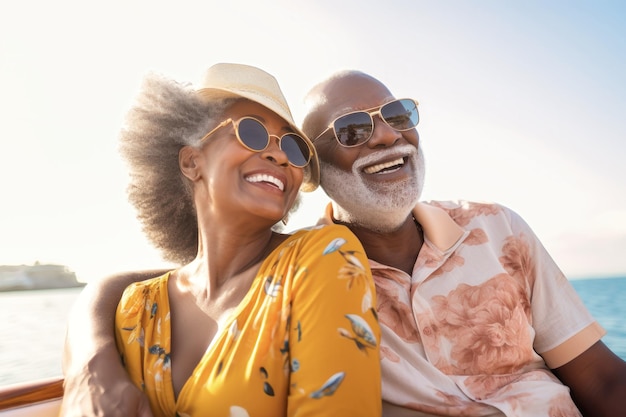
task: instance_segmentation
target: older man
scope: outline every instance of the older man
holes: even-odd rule
[[[417,103],[409,99],[397,100],[381,82],[366,74],[354,71],[338,73],[314,87],[307,97],[309,109],[302,128],[314,140],[321,162],[321,185],[333,201],[320,221],[346,224],[359,237],[367,253],[377,286],[378,309],[383,335],[381,346],[385,416],[469,415],[474,416],[580,416],[577,406],[585,416],[626,415],[626,365],[601,342],[605,330],[591,317],[568,282],[526,223],[515,213],[500,205],[465,202],[419,202],[424,176],[424,163],[417,131]],[[123,369],[109,360],[116,356],[110,324],[121,289],[131,281],[154,275],[147,272],[112,277],[83,297],[81,310],[87,313],[93,343],[79,358],[78,322],[71,324],[66,366],[67,380],[66,403],[76,400],[112,415],[149,415],[149,411],[139,412],[142,395],[125,379]],[[126,403],[117,408],[105,403],[114,398]]]

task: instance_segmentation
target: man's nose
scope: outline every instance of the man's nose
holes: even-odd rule
[[[379,147],[388,147],[393,145],[402,137],[400,132],[394,129],[385,122],[379,115],[373,116],[373,129],[372,136],[368,142],[367,145],[372,148]]]

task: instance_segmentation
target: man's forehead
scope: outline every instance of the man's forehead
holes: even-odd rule
[[[356,74],[357,75],[348,76],[341,79],[336,79],[328,83],[323,90],[322,97],[323,104],[322,107],[327,116],[336,117],[346,113],[361,110],[367,110],[381,105],[395,98],[390,92],[380,81],[368,76]]]

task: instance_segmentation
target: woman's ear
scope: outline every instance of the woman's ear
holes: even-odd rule
[[[179,166],[181,171],[189,180],[194,181],[200,178],[200,173],[199,160],[200,156],[197,149],[190,146],[183,146],[179,152]]]

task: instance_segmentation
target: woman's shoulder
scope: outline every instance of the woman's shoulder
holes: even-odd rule
[[[135,298],[150,299],[155,297],[162,293],[167,294],[167,284],[170,276],[170,272],[163,274],[163,275],[130,284],[124,291],[122,299]]]
[[[296,231],[287,239],[283,242],[276,253],[280,253],[284,254],[286,250],[297,252],[308,259],[315,259],[320,258],[339,249],[357,254],[364,254],[365,252],[361,243],[356,236],[346,226],[334,224],[328,225],[320,225],[309,228]]]
[[[350,229],[344,225],[336,224],[327,224],[317,225],[309,227],[296,230],[292,232],[292,236],[305,236],[303,235],[313,236],[317,235],[318,236],[330,234],[334,234],[343,235],[351,237],[354,237],[354,235]]]
[[[117,307],[118,314],[122,313],[118,318],[125,326],[138,320],[146,320],[150,319],[168,303],[167,284],[170,273],[168,272],[161,276],[130,284],[125,290]]]
[[[357,240],[357,238],[347,226],[336,224],[329,224],[325,225],[318,225],[307,228],[295,230],[291,235],[290,238],[286,239],[285,243],[296,240],[305,241],[316,241],[332,239],[343,239],[347,241]]]

